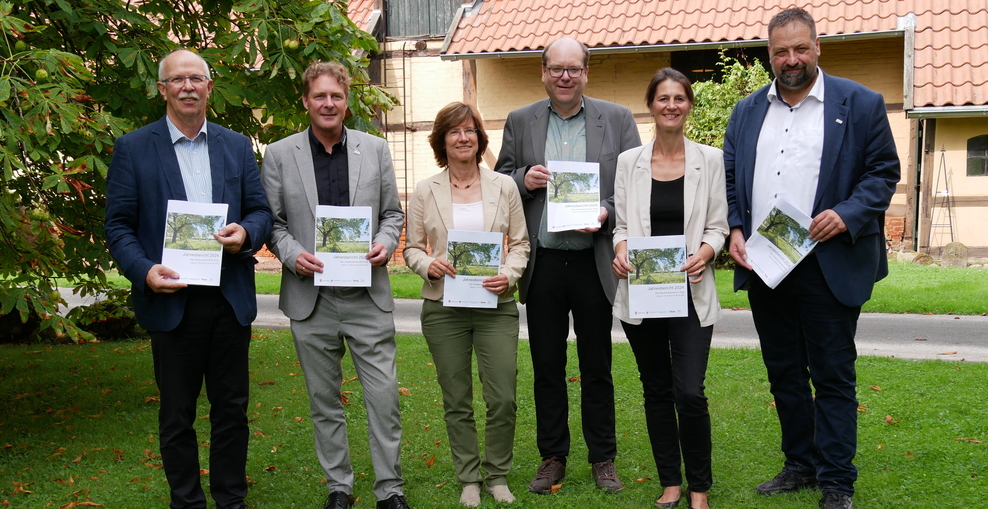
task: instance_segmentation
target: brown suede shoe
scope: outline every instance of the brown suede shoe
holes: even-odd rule
[[[607,494],[612,494],[620,492],[623,488],[623,484],[618,476],[613,460],[608,460],[592,464],[592,473],[598,489],[604,490]]]
[[[543,461],[537,471],[536,475],[529,485],[529,491],[536,494],[549,494],[553,485],[558,484],[565,476],[565,465],[559,461],[554,456]]]

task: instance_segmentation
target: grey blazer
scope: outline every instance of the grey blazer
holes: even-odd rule
[[[267,246],[283,263],[279,308],[292,320],[304,320],[313,312],[318,293],[311,277],[297,275],[295,271],[296,258],[303,252],[315,252],[315,209],[318,204],[318,196],[307,130],[287,137],[268,146],[264,154],[261,177],[274,217],[274,224]],[[386,140],[353,129],[347,131],[347,152],[349,171],[349,196],[351,205],[370,206],[378,221],[373,230],[373,242],[384,244],[390,256],[397,248],[404,221],[404,214],[401,208],[391,156]],[[387,312],[393,311],[394,307],[386,266],[372,268],[372,285],[369,289],[370,297],[380,309]]]
[[[584,96],[584,105],[586,109],[586,161],[600,163],[600,184],[601,206],[607,210],[608,218],[599,231],[593,234],[595,259],[598,275],[609,301],[613,304],[618,280],[610,267],[614,256],[612,232],[615,225],[613,196],[615,170],[619,153],[642,145],[632,112],[624,106]],[[528,289],[535,263],[538,234],[545,205],[545,188],[530,192],[524,186],[524,177],[531,165],[546,165],[545,154],[550,99],[546,98],[513,111],[508,115],[503,132],[503,141],[495,170],[513,177],[518,187],[522,199],[532,247],[527,267],[519,285],[519,296],[522,303],[526,302]]]

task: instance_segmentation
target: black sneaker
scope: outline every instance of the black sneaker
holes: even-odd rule
[[[815,489],[819,483],[814,475],[804,475],[792,472],[783,469],[780,473],[771,480],[761,483],[755,488],[758,493],[764,495],[770,495],[796,492],[805,489]]]
[[[853,509],[853,504],[851,496],[842,493],[832,492],[824,493],[819,505],[824,509]]]

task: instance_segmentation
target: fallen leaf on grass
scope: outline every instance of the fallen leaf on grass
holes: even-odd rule
[[[121,461],[123,458],[123,454],[122,450],[116,449],[112,449],[112,451],[115,455],[115,458],[113,458],[113,461]]]
[[[870,388],[876,391],[881,391],[882,389],[880,386],[872,385],[871,384]]]
[[[446,485],[448,483],[444,482],[439,484],[438,484],[434,487],[436,488],[440,488]]]
[[[398,391],[400,396],[410,396],[412,395],[409,389],[404,387],[399,387]]]
[[[270,385],[274,385],[275,383],[275,381],[267,381],[263,382],[259,382],[258,384],[259,386]]]
[[[145,399],[145,403],[156,402],[160,402],[160,397],[154,396],[152,397],[146,397]]]
[[[426,461],[425,465],[430,467],[434,465],[435,461],[435,455],[433,455]]]
[[[208,475],[210,471],[209,469],[200,468],[199,471],[199,475],[201,476]]]
[[[348,405],[350,404],[348,395],[346,394],[352,394],[352,391],[342,391],[341,394],[341,401],[343,405]]]
[[[568,380],[568,382],[573,383],[577,383],[581,382],[581,379],[578,377],[570,377]]]
[[[857,411],[860,413],[866,413],[869,411],[868,407],[862,404],[859,404],[857,408]]]
[[[639,478],[635,480],[638,482],[644,482],[649,481],[652,479],[650,478]]]
[[[916,338],[915,341],[927,341],[927,338]]]
[[[956,438],[953,440],[958,441],[966,441],[972,443],[980,444],[983,443],[981,440],[979,440],[971,438]]]
[[[71,461],[71,463],[80,463],[82,459],[83,455],[84,454],[81,454]]]
[[[914,455],[911,452],[907,451],[906,453],[905,451],[905,456],[910,459],[915,459]]]
[[[273,471],[277,470],[277,467],[275,466],[268,466],[263,469],[266,471]]]
[[[354,377],[347,379],[343,380],[342,383],[343,384],[354,381],[358,379],[358,376],[354,376]]]
[[[101,395],[104,396],[113,391],[111,390],[113,389],[103,389],[105,390],[101,391]]]
[[[560,490],[562,486],[562,484],[555,484],[557,485],[552,485],[550,489],[550,492],[554,494]]]
[[[258,481],[255,481],[251,480],[249,476],[246,476],[247,483],[250,485],[254,485],[258,484]]]
[[[296,422],[300,422],[304,419],[302,417],[298,416],[297,416],[293,418]]]
[[[879,443],[877,447],[879,450],[884,449],[884,444]]]
[[[265,435],[260,431],[255,429],[254,436],[258,436],[264,438],[270,438],[270,436],[269,435]]]
[[[896,424],[902,421],[900,420],[893,420],[892,416],[891,415],[887,415],[884,420],[885,423],[890,424]]]
[[[0,500],[0,505],[4,506],[5,507],[10,507],[10,503],[8,500],[4,499],[2,500]]]
[[[30,482],[24,483],[16,481],[9,481],[14,487],[12,494],[31,494],[34,492],[23,489],[25,487],[34,484],[34,482]]]
[[[81,502],[70,502],[66,504],[59,507],[59,509],[71,509],[77,507],[104,507],[103,505],[92,502],[86,501]]]

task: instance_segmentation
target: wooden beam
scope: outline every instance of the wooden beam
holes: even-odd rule
[[[927,118],[925,122],[923,161],[921,169],[921,196],[919,205],[920,209],[920,227],[918,251],[923,252],[929,252],[932,220],[932,189],[934,174],[937,170],[935,165],[936,143],[936,118]]]
[[[477,109],[477,68],[475,59],[464,59],[462,63],[463,97],[463,102]]]

